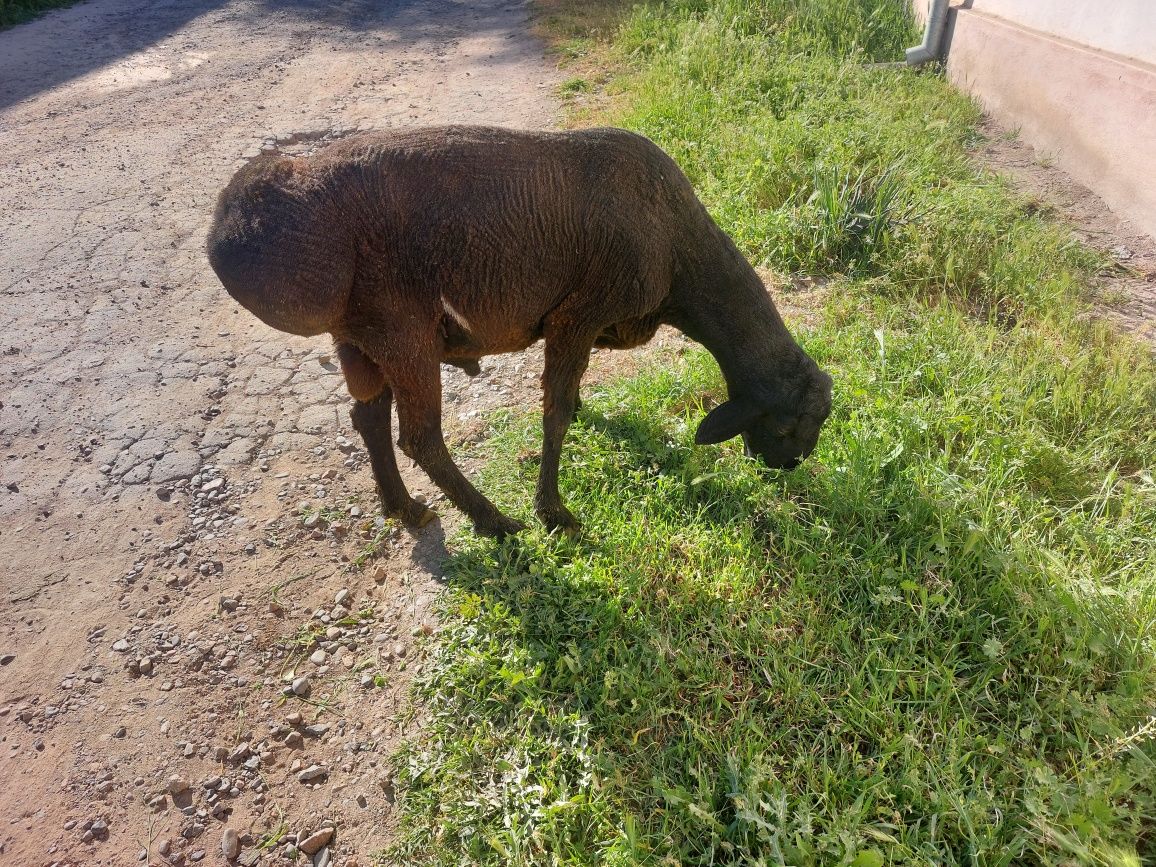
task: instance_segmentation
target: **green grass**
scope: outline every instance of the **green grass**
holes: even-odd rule
[[[80,0],[0,0],[0,30],[2,30],[33,19],[51,9],[73,5]]]
[[[705,404],[726,396],[714,361],[700,351],[591,392],[566,444],[562,491],[586,530],[575,542],[532,530],[501,546],[465,535],[455,542],[431,664],[419,682],[424,730],[396,760],[403,786],[401,835],[386,859],[394,863],[613,865],[1139,864],[1156,862],[1156,373],[1153,355],[1085,316],[1098,258],[968,159],[978,111],[937,76],[870,64],[897,58],[916,38],[900,4],[881,0],[681,0],[625,12],[612,40],[582,47],[616,72],[601,120],[648,133],[680,161],[721,223],[759,263],[823,279],[826,300],[801,340],[836,380],[835,410],[815,454],[794,473],[767,472],[732,444],[702,449],[691,444]],[[535,413],[495,418],[482,487],[510,512],[529,521],[540,423]],[[560,38],[581,39],[572,16]]]

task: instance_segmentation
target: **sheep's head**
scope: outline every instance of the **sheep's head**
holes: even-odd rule
[[[769,400],[739,395],[713,409],[702,421],[696,433],[695,443],[702,445],[721,442],[742,435],[746,456],[761,459],[769,468],[792,470],[812,452],[817,443],[820,431],[830,412],[832,397],[832,382],[829,376],[812,363],[801,378],[798,387],[790,389],[787,396]]]

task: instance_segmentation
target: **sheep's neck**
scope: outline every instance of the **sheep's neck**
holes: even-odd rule
[[[731,396],[757,397],[797,369],[803,352],[789,333],[758,275],[729,239],[719,230],[723,246],[722,255],[707,263],[685,262],[676,290],[676,302],[670,316],[670,323],[707,348],[719,364]]]

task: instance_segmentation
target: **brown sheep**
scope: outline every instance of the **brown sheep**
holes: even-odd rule
[[[391,402],[397,401],[400,446],[472,521],[478,533],[500,537],[523,528],[477,491],[454,464],[442,438],[439,363],[450,363],[476,374],[481,356],[521,350],[541,339],[545,341],[543,444],[535,507],[545,526],[573,532],[579,525],[560,499],[557,482],[562,441],[577,408],[579,386],[593,347],[629,348],[649,341],[663,322],[679,329],[713,353],[728,384],[729,400],[708,413],[696,432],[699,445],[743,436],[747,452],[773,467],[792,468],[812,451],[831,406],[831,380],[793,340],[754,270],[699,202],[683,172],[663,151],[644,137],[614,128],[549,133],[455,126],[370,134],[341,140],[305,158],[263,155],[239,170],[219,199],[208,242],[209,262],[231,296],[268,325],[301,336],[330,332],[353,399],[352,423],[366,443],[384,513],[420,527],[434,514],[410,497],[398,473],[391,441]]]

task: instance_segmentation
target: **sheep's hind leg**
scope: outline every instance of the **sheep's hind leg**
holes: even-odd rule
[[[454,463],[445,445],[441,425],[440,378],[436,361],[416,374],[410,369],[411,381],[394,380],[394,391],[397,399],[400,435],[399,444],[403,452],[417,462],[430,478],[460,510],[470,518],[477,534],[499,538],[514,534],[525,528],[523,524],[504,515],[468,481]]]
[[[370,401],[357,401],[351,411],[351,422],[365,443],[369,456],[383,513],[387,517],[398,518],[411,527],[423,527],[435,518],[436,514],[425,505],[411,498],[400,476],[394,453],[391,432],[391,414],[392,392],[387,386],[376,398]]]
[[[542,379],[543,389],[543,444],[535,504],[536,514],[549,529],[560,529],[568,535],[574,535],[580,530],[580,523],[563,504],[558,488],[558,477],[561,453],[566,432],[580,405],[579,386],[589,362],[589,355],[592,342],[546,335],[545,366]]]

